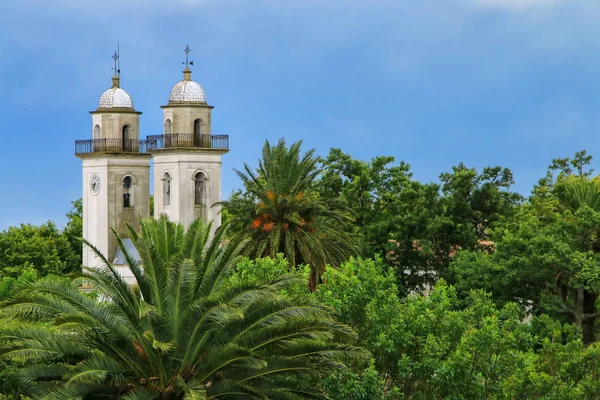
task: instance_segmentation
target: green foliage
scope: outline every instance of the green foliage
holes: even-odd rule
[[[473,292],[467,309],[461,310],[453,288],[440,281],[429,296],[410,296],[401,301],[393,291],[393,281],[382,271],[378,271],[374,263],[357,260],[343,265],[339,271],[326,271],[327,283],[317,291],[325,303],[334,307],[343,322],[352,321],[360,324],[357,328],[360,344],[371,351],[375,357],[377,369],[389,379],[387,391],[398,390],[408,398],[422,399],[445,398],[467,398],[471,399],[490,398],[491,394],[501,392],[500,383],[522,362],[523,356],[518,352],[531,346],[532,338],[520,320],[522,316],[515,305],[508,305],[499,311],[482,292]],[[376,275],[374,279],[362,280],[368,275]]]
[[[332,149],[327,158],[323,160],[323,173],[318,185],[322,196],[342,201],[355,212],[357,233],[362,236],[365,247],[365,254],[370,257],[380,256],[390,265],[395,267],[399,286],[418,291],[441,277],[446,277],[448,265],[458,249],[474,249],[489,239],[490,230],[503,217],[512,215],[522,199],[520,195],[510,191],[513,181],[511,171],[498,167],[487,167],[480,173],[461,164],[453,168],[451,173],[440,174],[441,184],[425,184],[414,180],[408,164],[392,165],[394,157],[376,157],[368,162],[357,160],[337,149]]]
[[[23,224],[18,227],[10,227],[5,231],[0,233],[0,277],[18,277],[22,271],[33,267],[41,276],[49,274],[63,274],[69,272],[72,265],[68,263],[73,253],[70,243],[61,233],[54,223],[50,221],[40,226],[27,225]]]
[[[573,323],[581,330],[587,343],[595,341],[596,303],[600,287],[600,183],[583,176],[563,175],[541,196],[539,190],[533,197],[531,205],[524,207],[513,220],[509,220],[495,233],[495,250],[480,253],[464,252],[458,255],[451,267],[455,283],[460,293],[466,294],[473,288],[481,288],[493,295],[497,302],[515,301],[534,313],[547,312]]]
[[[592,155],[588,154],[586,150],[576,152],[573,158],[555,158],[549,168],[549,172],[558,171],[563,176],[567,176],[576,175],[580,177],[591,177],[593,170],[588,168],[593,159]]]
[[[323,173],[316,185],[323,197],[341,201],[356,214],[355,230],[363,239],[365,254],[369,256],[379,255],[394,265],[400,265],[406,269],[423,270],[425,266],[431,263],[432,250],[424,245],[414,245],[429,235],[429,225],[441,211],[439,207],[439,185],[423,184],[412,179],[409,165],[402,163],[395,166],[391,165],[394,161],[394,157],[376,157],[368,162],[357,160],[337,149],[331,149],[330,153],[322,162]]]
[[[281,294],[306,282],[301,274],[291,272],[262,284],[242,274],[236,282],[227,280],[240,258],[245,242],[226,240],[227,231],[223,226],[212,236],[210,226],[197,219],[185,232],[182,225],[171,223],[164,216],[157,220],[141,220],[141,234],[130,230],[129,235],[142,258],[139,262],[131,258],[120,239],[119,244],[135,277],[135,285],[132,289],[105,259],[105,268],[88,270],[73,284],[51,277],[22,286],[3,304],[4,315],[20,323],[0,325],[0,340],[6,340],[2,353],[5,358],[19,358],[29,365],[20,371],[19,376],[35,384],[27,388],[33,399],[98,398],[148,399],[165,398],[176,400],[195,398],[323,398],[322,393],[309,386],[309,382],[344,369],[344,360],[360,356],[361,351],[348,343],[356,337],[351,329],[335,321],[329,310],[306,298]],[[89,282],[99,294],[98,299],[91,298],[76,288],[77,283]],[[39,321],[50,321],[52,326],[40,325]]]
[[[370,260],[351,260],[341,266],[339,270],[328,269],[324,275],[325,281],[314,295],[335,309],[342,321],[357,325],[358,343],[371,351],[376,363],[370,367],[360,366],[343,374],[330,376],[324,383],[333,398],[381,399],[390,398],[429,399],[557,399],[596,398],[598,391],[598,376],[600,369],[598,345],[585,346],[570,323],[563,325],[546,315],[533,318],[529,324],[523,323],[524,314],[515,303],[506,303],[499,309],[483,291],[472,291],[465,301],[460,301],[454,288],[440,281],[428,296],[414,295],[401,299],[394,294],[393,281],[382,265]],[[366,392],[359,388],[369,388]]]
[[[231,275],[228,279],[227,284],[232,286],[261,285],[269,284],[290,273],[290,263],[284,258],[283,254],[278,254],[276,258],[272,258],[250,259],[246,257],[236,264]],[[280,291],[281,294],[288,296],[301,296],[306,298],[309,292],[307,283],[310,275],[310,267],[306,266],[299,266],[298,270],[293,274],[304,277],[304,281],[297,282],[297,285],[288,287],[284,290]]]
[[[67,271],[80,271],[82,264],[82,250],[83,244],[81,240],[83,233],[83,220],[82,216],[83,212],[83,206],[82,199],[80,198],[72,202],[72,209],[66,214],[67,218],[67,223],[62,232],[62,236],[68,241],[71,251],[64,256]]]
[[[396,388],[386,392],[385,379],[376,369],[372,361],[366,368],[362,369],[356,368],[332,374],[326,377],[322,382],[324,389],[331,398],[337,400],[393,400],[405,398]]]
[[[326,305],[334,308],[343,322],[355,327],[361,344],[371,351],[377,361],[377,366],[386,370],[392,370],[397,362],[395,351],[391,343],[394,340],[390,337],[395,333],[397,328],[390,323],[401,309],[401,302],[399,297],[394,275],[380,261],[356,259],[351,259],[341,265],[339,269],[327,268],[326,272],[323,277],[324,283],[315,294],[319,300]]]
[[[313,187],[319,171],[313,149],[301,155],[301,142],[296,142],[288,148],[284,140],[280,139],[276,146],[271,146],[268,140],[264,145],[261,159],[256,172],[246,164],[243,171],[236,171],[243,182],[246,194],[235,196],[229,201],[223,203],[227,219],[230,219],[234,233],[251,239],[247,252],[252,258],[269,257],[276,258],[278,253],[283,253],[293,267],[304,264],[311,266],[311,287],[314,289],[326,264],[338,265],[348,257],[358,251],[358,246],[350,230],[351,216],[343,209],[342,204],[332,199],[325,201]]]
[[[0,300],[5,299],[12,292],[14,288],[26,284],[24,283],[32,282],[38,279],[38,273],[33,268],[29,268],[22,271],[18,278],[9,277],[5,277],[0,279]]]
[[[61,231],[54,222],[49,221],[39,226],[24,224],[9,227],[6,231],[0,232],[0,279],[9,277],[17,279],[24,271],[33,270],[41,277],[49,274],[62,275],[81,269],[82,249],[81,237],[82,233],[82,200],[73,201],[73,208],[67,215],[68,221],[66,227]]]
[[[512,191],[513,173],[499,166],[477,170],[460,163],[439,177],[439,182],[423,183],[414,179],[409,165],[385,156],[362,162],[334,148],[325,159],[317,159],[312,150],[302,154],[299,141],[288,148],[282,139],[275,147],[266,142],[258,168],[237,171],[245,186],[224,203],[223,218],[234,230],[220,229],[212,241],[207,227],[198,222],[187,231],[164,220],[142,222],[143,233],[130,232],[143,259],[141,264],[131,260],[138,286],[130,289],[108,265],[103,271],[88,271],[75,284],[53,275],[79,270],[81,263],[82,200],[74,202],[64,231],[49,222],[41,226],[21,225],[0,233],[0,298],[6,306],[0,320],[0,346],[5,357],[0,363],[0,399],[21,400],[25,388],[36,398],[107,397],[128,399],[233,397],[306,398],[327,396],[335,400],[458,399],[596,399],[600,390],[600,347],[597,342],[600,284],[600,177],[592,177],[591,156],[583,150],[571,158],[556,158],[527,200]],[[86,294],[75,288],[82,282],[92,283],[95,291]],[[356,349],[367,348],[372,356]]]
[[[480,241],[489,239],[490,230],[501,217],[510,216],[514,213],[515,208],[522,200],[522,196],[510,190],[514,183],[511,171],[505,168],[497,167],[485,167],[480,174],[474,169],[467,168],[464,164],[460,164],[452,168],[452,173],[442,173],[440,177],[442,184],[442,191],[444,195],[445,213],[453,222],[456,238],[456,242],[460,248],[476,248]]]

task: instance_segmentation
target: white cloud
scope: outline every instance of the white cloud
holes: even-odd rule
[[[505,9],[516,10],[521,10],[540,7],[551,7],[557,5],[558,3],[568,1],[566,0],[474,0],[477,5],[485,7],[501,8]]]

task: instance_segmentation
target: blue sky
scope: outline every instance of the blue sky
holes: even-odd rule
[[[585,149],[600,157],[597,127],[600,123],[600,3],[596,0],[184,0],[159,1],[143,0],[0,0],[0,120],[0,229],[23,222],[39,224],[51,218],[62,226],[71,201],[81,196],[81,162],[73,154],[75,140],[91,138],[91,118],[88,112],[96,108],[99,95],[110,86],[112,54],[118,40],[121,48],[122,87],[132,95],[135,108],[141,112],[141,135],[162,133],[162,110],[172,86],[181,79],[183,48],[189,43],[195,63],[193,78],[203,86],[213,110],[213,133],[229,133],[231,150],[224,158],[223,192],[225,196],[241,184],[232,169],[255,164],[265,139],[304,140],[304,147],[323,155],[336,146],[358,158],[367,159],[377,155],[392,155],[411,164],[416,178],[429,182],[461,161],[472,167],[500,164],[513,170],[519,191],[527,194],[552,160]]]

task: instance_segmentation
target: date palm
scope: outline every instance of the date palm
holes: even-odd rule
[[[313,187],[320,172],[313,149],[301,154],[301,141],[293,143],[288,150],[284,140],[280,139],[274,148],[267,140],[262,151],[262,157],[255,172],[246,164],[243,172],[235,170],[245,186],[246,193],[224,203],[226,211],[231,217],[234,230],[251,239],[247,252],[254,257],[274,257],[279,253],[283,253],[292,266],[303,264],[311,266],[311,288],[314,289],[326,264],[338,266],[350,256],[357,253],[358,245],[350,227],[353,220],[350,213],[339,203],[334,200],[324,201]]]
[[[212,238],[209,226],[198,220],[187,229],[162,217],[158,220],[142,220],[140,235],[130,229],[130,237],[140,256],[141,262],[134,260],[119,236],[118,242],[135,277],[136,286],[130,287],[105,258],[103,270],[88,269],[77,282],[90,284],[98,294],[98,300],[81,291],[75,284],[52,278],[38,281],[22,288],[2,306],[5,318],[21,322],[0,325],[1,338],[9,343],[2,352],[4,356],[24,360],[30,365],[21,372],[21,377],[30,383],[31,397],[35,399],[108,399],[141,400],[218,399],[303,399],[324,397],[308,385],[312,378],[343,367],[343,358],[357,351],[344,343],[355,335],[349,328],[336,322],[327,310],[313,303],[309,297],[297,299],[281,295],[282,289],[298,284],[298,274],[288,274],[263,285],[240,287],[228,279],[245,243],[225,240],[227,229],[219,229]]]

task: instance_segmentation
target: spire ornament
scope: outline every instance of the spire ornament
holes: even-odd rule
[[[111,69],[115,72],[112,79],[113,83],[113,88],[117,88],[120,87],[120,57],[119,42],[117,45],[117,49],[114,53],[112,57],[112,58],[114,62],[114,67]]]
[[[191,52],[191,48],[186,43],[186,49],[185,47],[184,51],[186,55],[186,59],[184,63],[183,61],[182,64],[185,64],[187,70],[188,68],[189,70],[189,66],[193,66],[193,61],[189,61],[189,53]]]
[[[191,50],[188,44],[185,48],[184,51],[186,56],[185,60],[186,61],[181,63],[185,65],[185,67],[183,72],[184,76],[184,81],[191,81],[191,70],[188,66],[193,66],[193,61],[189,61],[189,54]]]
[[[112,68],[115,73],[115,75],[119,75],[117,74],[121,71],[118,70],[118,62],[119,56],[116,50],[112,58],[114,61],[114,67]]]

